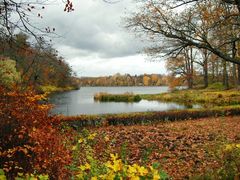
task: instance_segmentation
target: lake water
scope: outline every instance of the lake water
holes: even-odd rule
[[[173,103],[168,103],[156,101],[152,101],[142,100],[139,102],[134,103],[116,102],[98,102],[94,101],[93,97],[95,93],[101,92],[114,93],[116,94],[128,92],[132,92],[135,94],[157,94],[169,91],[168,90],[168,87],[162,87],[82,87],[78,90],[60,93],[52,95],[49,100],[51,103],[56,105],[52,111],[53,114],[76,115],[83,114],[95,114],[118,113],[136,112],[155,111],[161,111],[177,109],[186,109],[186,106]]]

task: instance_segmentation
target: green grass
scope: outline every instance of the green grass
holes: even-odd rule
[[[225,90],[225,89],[224,85],[220,82],[215,82],[217,83],[213,83],[209,85],[207,89],[214,90]]]
[[[59,87],[51,85],[46,85],[44,86],[39,86],[39,88],[38,88],[40,92],[47,93],[47,94],[51,93],[58,92],[68,91],[76,89],[75,87],[69,87],[71,86],[65,87]]]
[[[152,100],[157,100],[167,102],[174,102],[186,104],[192,103],[193,104],[199,104],[203,105],[207,107],[218,106],[223,106],[236,105],[240,104],[240,91],[234,89],[228,90],[219,90],[208,88],[209,89],[195,90],[197,89],[187,90],[180,90],[172,92],[159,94],[149,95],[141,95],[142,100],[143,99]]]
[[[141,101],[141,99],[140,95],[135,95],[132,93],[116,94],[110,94],[102,92],[98,93],[94,95],[94,100],[102,102],[137,102]]]

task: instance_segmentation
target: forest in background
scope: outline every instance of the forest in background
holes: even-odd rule
[[[120,73],[116,73],[116,74],[111,76],[93,77],[81,77],[79,80],[81,86],[158,86],[167,85],[168,78],[166,75],[156,74],[151,74],[137,75],[131,76],[130,74],[126,74],[122,75]]]

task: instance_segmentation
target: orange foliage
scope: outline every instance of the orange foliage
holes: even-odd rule
[[[181,77],[177,77],[169,76],[168,81],[168,85],[170,89],[170,90],[174,90],[174,88],[178,87],[176,86],[181,86],[183,82],[183,78]]]
[[[180,121],[164,123],[160,123],[149,125],[119,126],[113,126],[90,129],[90,133],[94,133],[98,134],[95,138],[96,143],[92,146],[96,153],[95,156],[100,159],[108,147],[110,153],[116,153],[121,154],[122,149],[125,145],[128,153],[126,158],[129,164],[142,164],[145,158],[147,164],[151,164],[155,162],[159,162],[163,170],[167,172],[173,179],[197,179],[192,177],[206,173],[213,170],[218,170],[224,160],[215,156],[214,152],[218,153],[222,144],[239,144],[240,119],[238,115],[234,117],[206,118],[195,120]],[[208,179],[214,179],[210,175]],[[103,138],[107,136],[107,140]],[[215,179],[221,179],[216,177],[215,177]],[[203,177],[199,179],[205,179]]]
[[[50,178],[57,179],[66,179],[65,176],[69,175],[65,165],[71,164],[71,155],[63,143],[67,141],[57,128],[59,121],[57,117],[53,116],[49,116],[49,106],[40,104],[39,100],[42,96],[37,96],[30,92],[21,93],[16,91],[14,92],[7,92],[0,86],[0,154],[0,169],[3,169],[9,179],[14,179],[17,173],[48,174]]]

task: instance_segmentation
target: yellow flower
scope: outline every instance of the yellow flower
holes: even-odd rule
[[[110,154],[110,156],[112,160],[112,161],[116,161],[118,158],[118,154],[113,155],[115,154]]]
[[[121,159],[117,159],[118,155],[117,154],[115,155],[111,154],[111,159],[112,157],[113,165],[109,160],[106,164],[105,162],[105,166],[111,169],[115,172],[117,172],[121,170],[122,168],[122,163]]]
[[[141,166],[141,168],[139,165],[138,170],[138,172],[140,176],[144,176],[148,174],[148,170],[145,168]]]
[[[80,168],[78,169],[82,169],[80,170],[85,171],[86,170],[85,166],[82,165],[78,167]]]
[[[99,179],[95,176],[90,178],[92,179],[90,180],[95,180]]]
[[[230,151],[234,148],[234,144],[227,144],[225,147],[225,151]]]
[[[118,160],[114,162],[114,171],[116,172],[121,170],[122,168],[122,161],[120,160]]]
[[[81,138],[78,140],[78,143],[82,143],[84,140],[85,139]]]
[[[236,147],[240,149],[240,144],[236,144]]]
[[[84,165],[79,166],[80,170],[85,171],[86,170],[90,170],[91,169],[91,165],[88,163],[87,163]]]
[[[109,180],[113,180],[115,177],[115,173],[111,172],[108,173],[103,175],[100,175],[99,177],[100,179]]]
[[[112,168],[114,172],[117,172],[121,170],[122,169],[122,165],[121,160],[116,160],[118,161],[115,161]]]
[[[128,173],[130,177],[135,176],[136,172],[137,174],[137,170],[134,166],[130,166],[129,164],[128,169]]]
[[[106,179],[107,178],[107,174],[102,174],[104,175],[99,175],[99,178],[102,179]]]
[[[159,174],[158,173],[154,173],[153,176],[153,180],[160,180],[161,179]]]
[[[72,149],[73,151],[77,149],[77,146],[73,146]]]
[[[139,176],[134,176],[129,179],[131,180],[140,180]]]
[[[85,166],[87,170],[90,170],[91,169],[91,165],[88,163],[86,163]]]
[[[83,179],[83,174],[78,174],[75,176],[79,179]]]
[[[154,168],[150,166],[151,171],[153,175],[153,180],[157,180],[161,179],[161,178],[157,169],[154,169]]]
[[[88,136],[89,141],[90,140],[93,140],[97,134],[95,133],[91,134]]]

